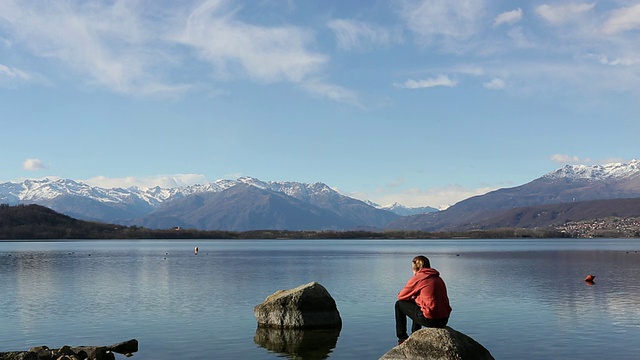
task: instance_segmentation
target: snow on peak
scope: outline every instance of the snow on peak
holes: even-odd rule
[[[595,165],[591,166],[583,165],[566,165],[563,167],[545,175],[544,178],[549,179],[556,179],[563,178],[576,179],[599,180],[622,178],[626,178],[640,174],[640,160],[632,160],[627,163],[612,163],[601,165]]]
[[[173,188],[165,188],[158,186],[150,187],[106,188],[96,187],[83,182],[68,179],[56,178],[48,178],[37,180],[26,180],[21,183],[8,183],[0,184],[0,201],[15,203],[23,201],[32,202],[53,200],[61,196],[75,196],[88,198],[104,203],[138,203],[143,202],[155,207],[170,199],[181,198],[194,194],[220,192],[239,184],[244,184],[267,190],[281,193],[305,201],[313,199],[323,199],[344,196],[324,183],[320,182],[312,183],[304,183],[289,181],[263,181],[250,177],[241,177],[235,180],[220,179],[213,182]],[[409,208],[397,203],[385,206],[381,206],[369,201],[364,202],[371,206],[395,212],[424,212],[422,208]]]
[[[397,202],[394,202],[394,203],[382,206],[380,206],[380,208],[388,210],[392,210],[400,208],[401,209],[407,209],[409,208]]]
[[[154,206],[173,198],[178,198],[200,193],[219,192],[240,184],[244,184],[281,193],[301,199],[308,199],[315,195],[334,192],[327,185],[322,183],[308,184],[293,182],[262,181],[251,177],[241,177],[235,180],[220,179],[206,184],[199,184],[182,187],[170,188],[164,188],[157,186],[145,188],[133,186],[126,189],[120,188],[114,188],[110,189],[92,186],[75,180],[56,178],[48,178],[36,180],[26,180],[21,183],[8,183],[0,184],[0,200],[15,202],[20,201],[32,202],[46,200],[52,200],[60,196],[68,195],[85,197],[105,203],[110,203],[142,201]]]
[[[388,205],[380,206],[377,208],[389,211],[401,216],[415,215],[434,212],[439,210],[432,207],[409,207],[396,202],[393,203]]]

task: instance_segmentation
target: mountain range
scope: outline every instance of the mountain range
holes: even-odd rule
[[[610,204],[601,209],[609,209],[609,212],[602,211],[595,213],[592,209],[604,203],[586,203],[577,208],[575,203],[588,202],[595,200],[609,200],[616,204],[622,204],[614,199],[640,199],[640,161],[633,160],[628,163],[615,163],[591,166],[579,165],[567,165],[521,186],[496,190],[483,195],[472,197],[459,202],[443,211],[401,218],[389,224],[388,228],[430,231],[443,231],[483,229],[502,227],[513,227],[516,223],[523,227],[558,225],[566,221],[577,221],[599,217],[616,216],[616,206]],[[555,213],[556,217],[548,218],[538,215],[540,221],[533,221],[527,226],[520,222],[524,213],[536,214]],[[640,216],[640,203],[636,202],[636,206],[624,205],[625,209],[624,216]],[[568,215],[559,216],[558,204],[574,204],[568,208],[581,209]]]
[[[561,221],[578,220],[594,214],[592,208],[611,209],[610,214],[621,206],[587,202],[598,200],[640,198],[640,161],[634,160],[627,163],[616,163],[596,166],[568,165],[547,174],[524,185],[501,189],[461,201],[441,212],[431,207],[408,208],[398,204],[383,206],[342,195],[323,183],[273,182],[244,177],[233,180],[219,180],[205,184],[174,188],[100,188],[69,179],[26,180],[20,183],[7,182],[0,185],[0,204],[39,204],[77,219],[162,229],[178,227],[205,230],[353,230],[399,229],[428,231],[484,229],[517,225],[522,227],[547,226]],[[624,216],[640,216],[640,208],[626,203]],[[573,204],[571,212],[545,208],[559,204]],[[536,215],[536,221],[523,221]],[[600,212],[597,216],[607,216],[608,212]],[[543,216],[538,214],[555,214],[555,216]]]
[[[78,219],[128,225],[135,225],[153,228],[167,228],[178,227],[205,230],[223,230],[242,231],[259,229],[290,230],[309,230],[380,229],[400,216],[392,212],[340,194],[323,183],[308,184],[293,182],[262,181],[251,177],[242,177],[235,180],[219,180],[207,184],[168,189],[159,187],[143,188],[138,187],[105,189],[69,179],[26,180],[21,183],[0,183],[0,202],[11,205],[22,204],[39,204]]]

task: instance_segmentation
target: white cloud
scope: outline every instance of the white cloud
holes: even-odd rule
[[[47,167],[42,160],[38,159],[30,158],[28,159],[27,159],[23,162],[22,167],[24,170],[31,171],[36,171],[46,169]]]
[[[19,69],[10,67],[0,64],[0,77],[6,77],[12,79],[18,79],[24,81],[30,81],[33,77],[26,72],[25,72]]]
[[[632,57],[622,57],[613,59],[609,59],[606,55],[602,54],[589,54],[584,57],[590,59],[594,59],[599,63],[604,65],[617,66],[632,66],[640,64],[640,55]]]
[[[301,28],[291,26],[273,27],[260,26],[242,22],[234,18],[234,11],[227,9],[227,1],[209,0],[198,7],[190,14],[183,29],[172,40],[195,50],[201,59],[210,63],[215,68],[217,75],[226,77],[245,76],[259,81],[268,82],[284,81],[299,83],[311,75],[318,73],[322,66],[328,62],[328,56],[308,50],[314,38],[310,32]]]
[[[366,23],[358,21],[341,19],[336,19],[328,22],[327,25],[335,34],[338,47],[343,50],[366,49],[372,46],[387,45],[401,41],[401,36],[398,32],[394,32],[383,28],[375,27]]]
[[[591,163],[591,159],[587,158],[581,158],[577,156],[573,156],[564,154],[553,154],[550,158],[552,162],[560,164],[586,164]]]
[[[401,84],[396,84],[395,86],[400,88],[409,89],[415,89],[436,87],[440,86],[449,87],[454,87],[457,85],[457,81],[451,80],[447,75],[441,75],[436,78],[432,78],[421,80],[416,80],[410,79]]]
[[[394,192],[392,188],[386,189],[379,189],[374,193],[352,193],[346,195],[362,200],[369,200],[381,205],[385,205],[397,203],[410,207],[420,207],[429,206],[443,210],[456,203],[471,197],[485,194],[498,188],[496,187],[469,188],[458,185],[452,185],[443,187],[426,189],[413,188],[407,189],[400,192]]]
[[[183,67],[194,61],[188,57],[194,54],[212,69],[211,73],[223,79],[247,78],[251,80],[265,83],[285,81],[296,84],[311,83],[305,89],[324,92],[329,99],[345,96],[350,92],[335,85],[326,84],[320,91],[317,78],[329,60],[328,56],[314,50],[314,34],[310,31],[296,26],[264,26],[252,24],[238,20],[238,9],[228,0],[203,0],[195,9],[164,9],[160,7],[143,7],[143,3],[126,1],[85,3],[64,1],[48,2],[34,4],[11,0],[0,2],[0,18],[11,36],[11,42],[5,42],[15,49],[26,50],[41,58],[54,59],[77,74],[89,78],[88,83],[106,87],[115,92],[140,95],[181,95],[195,87],[191,85],[173,82],[170,78],[173,71],[181,69],[180,78],[189,78]],[[2,68],[0,76],[17,75],[16,69]],[[201,83],[204,78],[198,77],[195,81]],[[337,94],[341,88],[343,95]]]
[[[614,34],[627,31],[638,29],[640,28],[640,4],[630,7],[622,8],[614,10],[611,12],[607,20],[602,27],[602,31],[606,34]]]
[[[484,68],[480,67],[476,65],[470,65],[465,66],[462,66],[452,67],[448,69],[448,72],[452,72],[453,73],[474,76],[480,76],[484,74],[485,72]]]
[[[198,174],[174,174],[172,175],[161,175],[145,177],[137,177],[109,178],[104,176],[100,176],[85,180],[81,180],[90,185],[105,188],[128,188],[134,186],[141,188],[146,188],[158,186],[164,188],[184,187],[184,186],[209,183],[207,179],[204,175]]]
[[[622,163],[626,163],[627,160],[618,157],[614,157],[601,159],[597,159],[583,158],[576,156],[561,154],[555,154],[550,157],[551,161],[558,164],[567,165],[580,165],[599,164]]]
[[[304,81],[301,85],[305,90],[313,94],[315,94],[330,100],[343,103],[359,106],[361,106],[358,94],[355,92],[337,85],[335,85],[316,79],[311,79],[307,81]]]
[[[484,87],[491,90],[495,90],[504,89],[506,85],[505,81],[499,78],[495,78],[490,81],[485,83],[484,82]]]
[[[330,61],[328,56],[310,49],[314,46],[314,36],[309,30],[293,26],[283,26],[271,27],[254,25],[238,20],[236,14],[239,9],[229,9],[230,2],[225,0],[209,0],[204,2],[190,13],[185,22],[169,40],[188,47],[195,50],[200,59],[212,66],[214,74],[223,79],[244,78],[266,83],[279,82],[287,82],[295,84],[312,94],[334,101],[359,105],[358,95],[353,91],[320,79],[324,67]]]
[[[590,11],[595,7],[595,3],[588,4],[586,3],[568,3],[570,4],[556,5],[552,5],[544,4],[537,7],[535,11],[540,16],[551,23],[560,24],[581,14]]]
[[[521,20],[523,16],[523,11],[519,8],[511,11],[504,12],[495,17],[493,25],[495,27],[504,24],[513,24]]]
[[[12,46],[16,49],[25,49],[40,57],[58,60],[65,66],[81,74],[88,75],[93,83],[107,87],[116,92],[132,94],[140,92],[147,93],[158,91],[171,93],[184,91],[184,85],[175,86],[157,80],[152,71],[160,61],[167,61],[150,47],[158,29],[144,24],[135,2],[118,1],[111,3],[92,3],[62,1],[34,3],[8,0],[0,2],[0,20],[4,20],[5,26],[12,35]]]
[[[29,73],[19,69],[0,64],[0,86],[7,85],[12,85],[24,83],[28,83],[36,81],[40,81],[40,77]]]
[[[482,16],[485,4],[485,0],[460,0],[456,1],[446,0],[406,0],[402,2],[401,11],[401,16],[406,22],[409,29],[428,40],[435,36],[441,36],[460,40],[468,38],[475,34],[479,20]]]

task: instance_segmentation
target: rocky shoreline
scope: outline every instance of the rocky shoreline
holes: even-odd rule
[[[115,353],[121,354],[127,357],[133,356],[133,353],[138,352],[138,342],[135,338],[126,341],[106,346],[81,346],[71,347],[66,345],[56,349],[52,349],[46,346],[40,346],[32,348],[27,351],[0,352],[0,360],[83,360],[87,359],[94,360],[115,360]]]

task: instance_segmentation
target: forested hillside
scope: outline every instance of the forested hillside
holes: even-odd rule
[[[56,212],[48,208],[38,205],[22,205],[10,206],[6,204],[0,204],[0,239],[7,240],[67,239],[155,239],[204,238],[226,238],[230,237],[230,232],[218,231],[204,232],[188,230],[177,231],[172,229],[164,230],[152,230],[134,226],[130,227],[103,223],[82,221]]]

